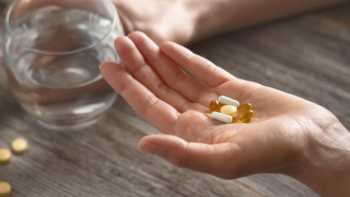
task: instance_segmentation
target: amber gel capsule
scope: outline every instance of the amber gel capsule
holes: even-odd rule
[[[250,110],[244,114],[241,116],[240,115],[239,121],[243,123],[249,123],[253,120],[252,119],[255,115],[254,111],[252,110]]]
[[[215,100],[213,101],[211,101],[209,105],[209,111],[210,113],[215,112],[220,112],[221,107],[225,105],[219,103],[219,101]]]
[[[238,110],[237,108],[238,113],[245,113],[251,110],[253,110],[253,105],[249,103],[243,103],[245,104],[241,104],[238,108]]]

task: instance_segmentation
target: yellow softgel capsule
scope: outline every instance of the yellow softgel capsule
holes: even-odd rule
[[[237,107],[236,107],[232,105],[225,105],[221,107],[220,111],[221,113],[233,116],[235,116],[237,111]]]
[[[28,143],[26,139],[22,138],[18,138],[14,140],[11,144],[11,148],[13,152],[13,153],[18,154],[22,154],[27,151],[28,147]]]
[[[249,111],[239,117],[239,122],[246,123],[250,123],[252,119],[255,115],[255,112],[253,110],[249,110]]]
[[[10,160],[12,156],[11,152],[7,149],[0,149],[0,165],[7,165],[5,164],[9,163]]]
[[[246,113],[251,110],[253,110],[253,105],[249,103],[243,103],[245,104],[241,104],[238,108],[237,111],[239,112],[237,113],[242,113],[242,114]]]
[[[209,111],[210,113],[215,112],[220,112],[220,110],[223,105],[224,104],[220,104],[219,101],[215,100],[213,101],[211,101],[209,105]]]
[[[0,181],[0,197],[8,197],[11,193],[12,189],[10,184],[9,183],[4,181]]]

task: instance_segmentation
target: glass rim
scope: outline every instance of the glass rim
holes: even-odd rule
[[[111,27],[108,32],[95,42],[87,46],[78,48],[73,50],[61,52],[50,52],[33,48],[28,48],[25,50],[27,50],[34,53],[52,56],[59,56],[70,55],[83,52],[84,51],[94,48],[100,44],[107,39],[110,34],[114,31],[118,18],[118,13],[117,9],[113,4],[113,10],[112,12],[113,16],[112,23]],[[19,0],[14,0],[14,2],[10,4],[8,10],[5,15],[5,25],[4,23],[5,29],[5,38],[13,29],[13,28],[11,24],[11,15],[12,17],[14,7]],[[111,3],[113,1],[107,0]]]

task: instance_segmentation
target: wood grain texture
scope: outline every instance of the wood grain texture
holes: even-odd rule
[[[33,119],[22,111],[9,92],[3,71],[0,72],[0,146],[7,146],[15,137],[24,136],[29,140],[31,147],[28,153],[20,157],[14,157],[10,165],[0,168],[0,179],[6,180],[12,183],[14,190],[12,197],[98,197],[149,197],[153,196],[170,197],[285,197],[316,197],[317,195],[296,181],[280,175],[260,175],[229,181],[225,181],[209,176],[182,169],[178,169],[155,157],[139,153],[135,146],[139,138],[148,133],[156,132],[156,130],[135,116],[128,106],[120,99],[98,124],[86,130],[75,132],[54,132],[38,127]],[[218,64],[237,76],[262,83],[306,98],[327,107],[337,115],[347,128],[350,128],[350,5],[347,5],[263,26],[215,37],[192,46],[194,50]]]

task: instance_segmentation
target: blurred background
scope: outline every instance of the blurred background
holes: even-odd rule
[[[1,11],[6,5],[7,4],[12,0],[0,0],[0,5]]]

